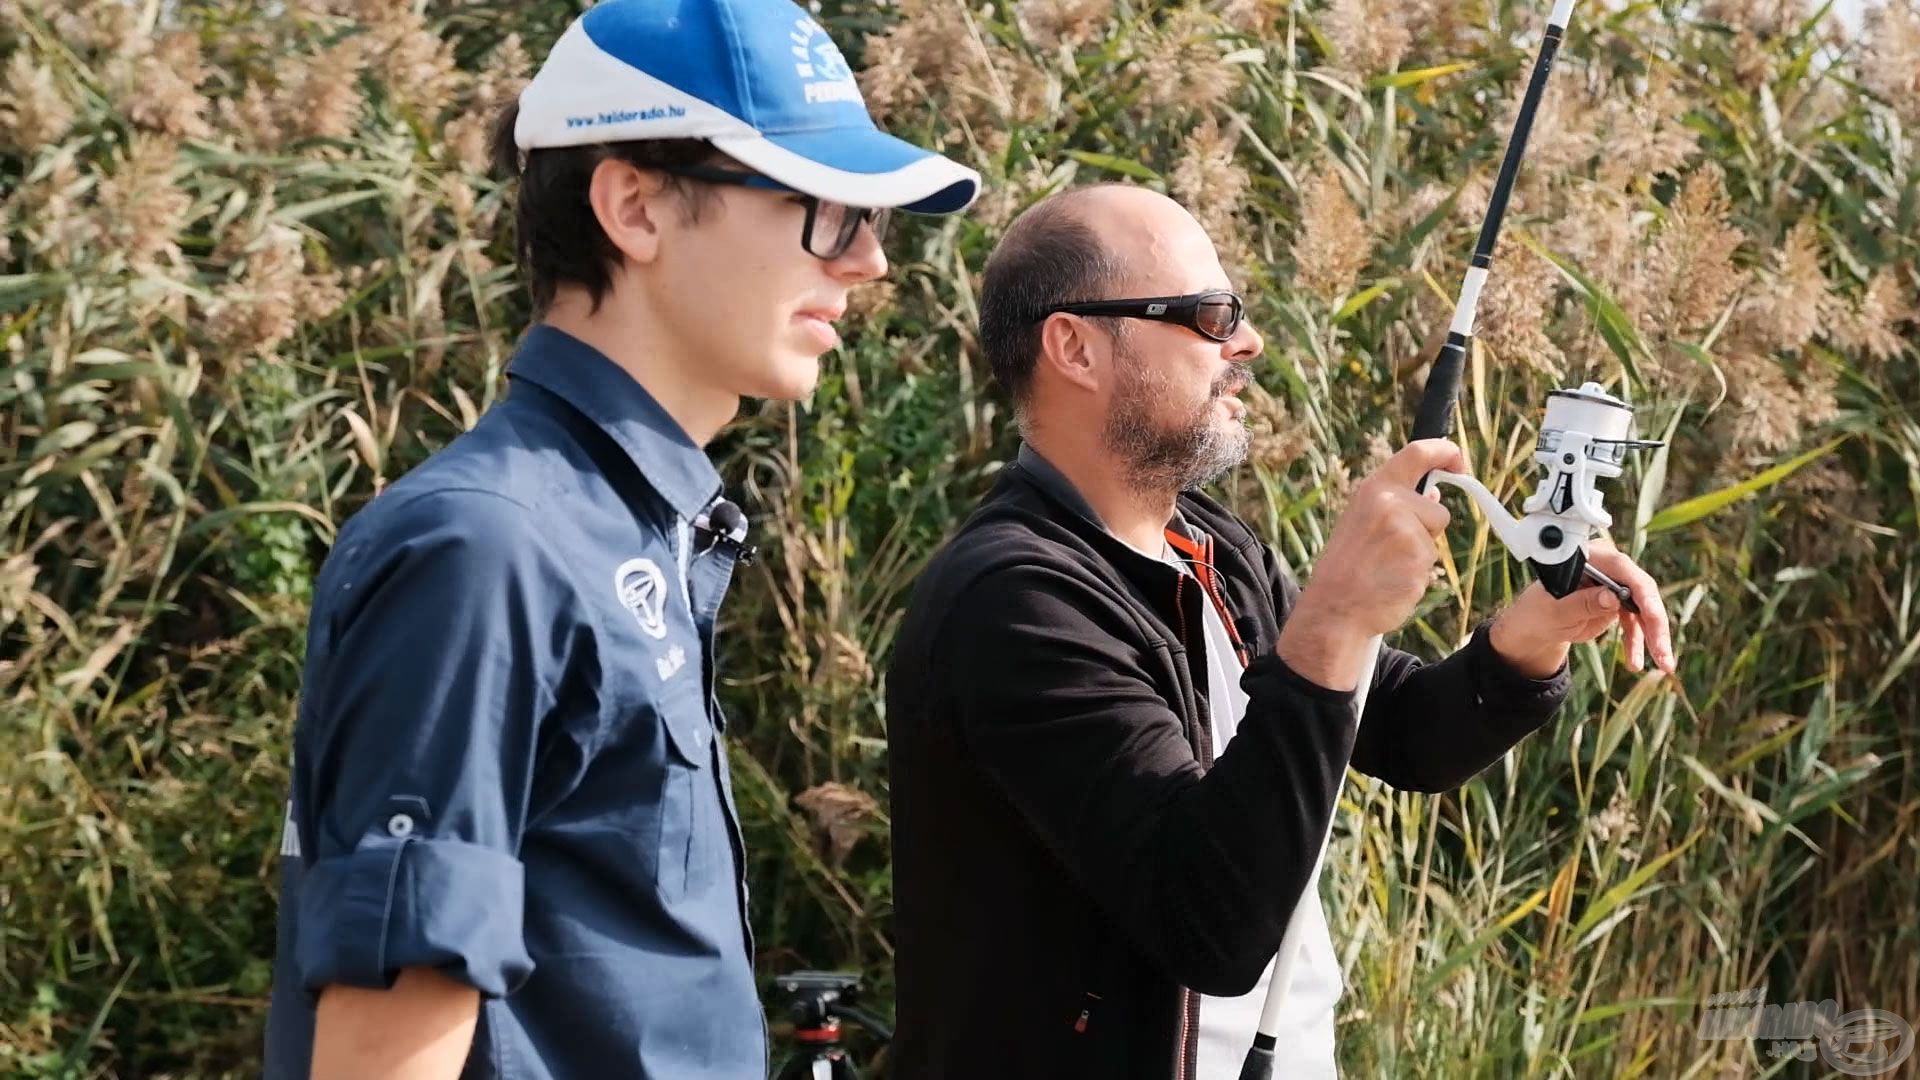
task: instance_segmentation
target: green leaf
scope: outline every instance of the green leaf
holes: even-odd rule
[[[1473,62],[1461,61],[1418,69],[1393,73],[1376,77],[1368,82],[1368,89],[1402,88],[1414,86],[1458,72],[1470,70],[1479,66]]]
[[[1110,154],[1071,148],[1067,153],[1069,157],[1084,164],[1144,180],[1153,181],[1161,180],[1160,175],[1142,163]]]
[[[1642,382],[1636,357],[1650,355],[1629,317],[1605,288],[1586,274],[1572,261],[1548,250],[1523,231],[1516,233],[1524,244],[1557,267],[1578,292],[1586,298],[1597,329],[1636,385]]]
[[[1664,676],[1654,672],[1650,672],[1640,678],[1601,724],[1592,757],[1593,772],[1589,779],[1591,784],[1605,763],[1610,760],[1628,732],[1655,698],[1670,689]]]
[[[1876,683],[1862,706],[1862,710],[1872,708],[1886,692],[1920,656],[1920,631],[1916,631],[1898,655],[1889,665],[1887,669]]]
[[[377,189],[362,189],[327,196],[290,205],[276,210],[273,215],[275,222],[290,223],[330,211],[336,210],[378,197],[383,193]]]
[[[1580,939],[1595,925],[1628,900],[1666,865],[1692,845],[1706,830],[1701,828],[1696,830],[1683,842],[1644,865],[1623,881],[1609,889],[1592,903],[1576,924],[1570,936],[1576,940]]]
[[[37,440],[22,461],[35,461],[48,456],[63,454],[94,439],[99,432],[99,425],[94,421],[76,420],[62,425]]]
[[[127,986],[139,964],[140,958],[136,956],[132,958],[123,972],[108,993],[85,1030],[69,1048],[61,1064],[58,1075],[72,1075],[88,1057],[88,1053],[99,1039],[114,1006],[126,991]]]
[[[1343,321],[1364,308],[1374,300],[1385,294],[1392,288],[1398,286],[1401,281],[1397,278],[1389,278],[1378,282],[1350,298],[1334,315],[1334,322]]]
[[[1666,484],[1668,465],[1677,432],[1687,410],[1682,407],[1674,409],[1671,419],[1660,437],[1661,446],[1656,449],[1641,482],[1638,496],[1634,504],[1634,549],[1629,553],[1637,556],[1646,534],[1646,526],[1655,513]]]
[[[1647,522],[1646,531],[1650,534],[1682,526],[1704,518],[1744,498],[1780,482],[1799,469],[1831,452],[1850,436],[1843,436],[1820,447],[1802,454],[1788,461],[1771,467],[1748,479],[1669,507],[1657,514]]]
[[[1709,349],[1696,344],[1685,342],[1675,342],[1673,348],[1696,362],[1714,378],[1717,390],[1714,400],[1706,406],[1705,411],[1710,414],[1716,411],[1727,395],[1728,386],[1725,374]]]
[[[330,544],[335,532],[334,523],[320,512],[305,504],[283,501],[259,501],[239,504],[203,515],[181,533],[181,539],[186,540],[221,527],[237,519],[254,515],[283,513],[292,514],[311,521],[325,534]]]
[[[1737,810],[1769,823],[1777,824],[1781,821],[1778,812],[1768,804],[1730,786],[1713,771],[1691,754],[1681,753],[1678,758],[1705,786]]]
[[[94,440],[65,457],[49,472],[50,476],[66,477],[75,475],[117,452],[128,443],[140,438],[151,436],[154,432],[148,428],[129,426]]]
[[[1447,957],[1423,978],[1416,996],[1423,997],[1436,991],[1452,972],[1475,957],[1520,919],[1540,906],[1547,898],[1547,890],[1543,889],[1535,893],[1505,917],[1483,931],[1470,941]]]
[[[1655,996],[1604,1004],[1589,1008],[1578,1015],[1574,1022],[1576,1026],[1607,1019],[1640,1009],[1676,1006],[1691,1007],[1697,1003],[1689,998]]]
[[[62,273],[43,273],[36,274],[0,275],[0,304],[8,307],[23,306],[41,297],[58,293],[65,289],[72,280],[70,275]]]

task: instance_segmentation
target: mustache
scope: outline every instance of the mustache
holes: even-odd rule
[[[1250,384],[1253,380],[1253,370],[1251,364],[1246,362],[1235,362],[1212,384],[1212,397],[1217,398],[1224,396],[1236,389]]]

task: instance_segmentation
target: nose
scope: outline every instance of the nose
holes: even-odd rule
[[[870,221],[863,221],[848,248],[828,264],[829,273],[837,280],[850,285],[876,280],[887,273],[888,263],[882,246]]]
[[[1229,360],[1242,363],[1250,362],[1264,352],[1264,339],[1248,319],[1243,319],[1233,336],[1224,345],[1226,355]]]

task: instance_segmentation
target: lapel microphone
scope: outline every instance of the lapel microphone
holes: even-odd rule
[[[732,548],[739,563],[750,564],[756,559],[757,547],[744,543],[748,530],[748,518],[736,504],[722,498],[716,500],[698,514],[692,524],[693,529],[708,539],[704,546],[708,548],[723,546]]]

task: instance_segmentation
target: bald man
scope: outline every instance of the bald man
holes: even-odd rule
[[[1383,648],[1357,731],[1352,708],[1371,638],[1400,628],[1425,592],[1448,510],[1414,490],[1425,471],[1466,468],[1458,449],[1444,439],[1412,443],[1356,487],[1303,591],[1246,523],[1198,489],[1242,461],[1250,440],[1239,399],[1263,347],[1201,226],[1176,203],[1142,188],[1078,188],[1033,207],[1011,227],[985,271],[980,338],[996,378],[1012,398],[1024,443],[993,489],[917,581],[887,678],[899,997],[892,1073],[915,1080],[991,1076],[1233,1080],[1253,1039],[1278,944],[1297,902],[1307,931],[1280,1032],[1276,1075],[1293,1080],[1335,1077],[1334,1008],[1343,984],[1311,874],[1347,763],[1398,788],[1432,792],[1458,787],[1551,717],[1568,691],[1567,648],[1626,621],[1630,664],[1638,669],[1643,640],[1665,668],[1672,653],[1656,584],[1619,551],[1596,552],[1594,563],[1630,589],[1647,622],[1622,614],[1609,591],[1591,588],[1557,601],[1536,584],[1438,663]]]

